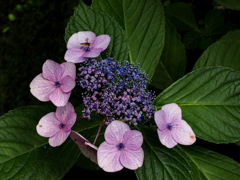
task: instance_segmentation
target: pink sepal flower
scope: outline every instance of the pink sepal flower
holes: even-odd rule
[[[77,144],[79,148],[83,155],[84,155],[92,161],[96,163],[97,165],[97,152],[98,148],[94,145],[92,144],[86,139],[81,135],[78,133],[72,130],[70,134],[71,139]]]
[[[61,64],[59,64],[51,60],[47,60],[43,65],[42,69],[42,73],[38,75],[34,78],[30,84],[30,91],[33,95],[34,96],[41,101],[49,101],[49,100],[56,106],[65,106],[69,99],[72,90],[75,86],[76,70],[76,68],[74,64],[69,62],[65,62]]]
[[[96,37],[96,36],[93,32],[89,31],[80,31],[80,32],[73,34],[69,39],[67,45],[67,49],[68,49],[65,54],[64,59],[69,62],[78,63],[84,62],[85,61],[89,58],[94,58],[100,55],[101,52],[105,50],[108,46],[110,42],[110,36],[108,35],[100,35]]]
[[[193,131],[186,121],[182,120],[182,114],[181,109],[177,104],[173,103],[172,104],[168,104],[163,106],[162,109],[156,112],[154,118],[158,128],[157,130],[160,141],[162,144],[169,148],[172,148],[179,143],[180,144],[185,145],[189,145],[193,144],[196,140],[196,137]]]
[[[101,144],[98,149],[97,156],[99,166],[105,171],[109,172],[113,172],[120,171],[124,167],[129,169],[134,170],[142,166],[144,157],[144,153],[141,147],[143,142],[143,137],[140,131],[135,130],[131,130],[129,126],[123,122],[115,120],[115,121],[111,122],[106,129],[104,136],[106,141]]]
[[[37,133],[41,136],[45,137],[49,137],[49,144],[54,147],[61,145],[67,138],[69,135],[71,131],[71,129],[75,122],[77,116],[73,107],[71,103],[67,102],[66,106],[61,107],[57,107],[57,108],[56,112],[51,112],[41,118],[37,126],[36,127]]]

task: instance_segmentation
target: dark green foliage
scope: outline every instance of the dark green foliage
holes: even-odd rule
[[[10,109],[25,105],[41,103],[32,96],[29,90],[29,85],[33,78],[42,71],[41,68],[46,59],[51,59],[59,62],[63,61],[63,59],[66,48],[64,37],[65,28],[69,19],[72,14],[74,7],[78,5],[78,1],[41,1],[39,0],[35,1],[31,0],[25,1],[5,1],[0,3],[1,11],[1,19],[4,23],[0,25],[1,34],[0,45],[0,52],[1,56],[0,63],[0,103],[1,101],[0,110],[0,114],[2,114]],[[15,17],[15,21],[10,21],[7,16],[11,13]]]

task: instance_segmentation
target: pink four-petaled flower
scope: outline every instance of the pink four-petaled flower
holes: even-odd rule
[[[80,32],[73,34],[69,39],[67,45],[67,49],[68,49],[65,54],[64,59],[69,62],[78,63],[85,61],[89,58],[94,58],[100,55],[101,52],[105,50],[108,46],[110,42],[110,36],[108,35],[100,35],[96,37],[95,33],[94,33],[90,31],[80,31]]]
[[[30,84],[30,90],[33,95],[34,96],[41,101],[49,101],[49,100],[56,106],[65,106],[68,101],[72,90],[75,86],[76,70],[76,68],[74,64],[69,62],[65,62],[61,64],[59,64],[51,60],[47,60],[43,65],[42,69],[42,73],[38,75],[34,78]]]
[[[182,114],[181,109],[177,104],[173,103],[172,104],[168,104],[163,106],[161,110],[155,112],[155,116],[154,118],[158,128],[157,130],[160,141],[162,144],[169,148],[171,148],[178,144],[178,143],[184,145],[189,145],[193,144],[196,140],[195,134],[194,133],[190,126],[185,122],[187,121],[182,120]]]
[[[49,137],[49,144],[54,147],[61,145],[67,138],[71,132],[71,129],[75,122],[77,116],[73,107],[71,103],[67,102],[66,106],[61,107],[57,107],[56,114],[55,112],[51,112],[41,118],[36,128],[39,135],[43,136],[44,137]]]
[[[98,163],[101,168],[105,171],[110,172],[115,172],[120,170],[124,167],[128,168],[129,169],[134,170],[142,166],[144,157],[144,153],[142,148],[141,147],[143,142],[143,138],[142,133],[136,130],[131,130],[129,126],[123,122],[115,120],[115,121],[111,122],[106,129],[104,136],[106,141],[105,141],[99,146],[97,154]]]

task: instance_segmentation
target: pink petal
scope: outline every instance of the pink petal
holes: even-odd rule
[[[103,50],[101,49],[91,48],[91,50],[86,52],[83,56],[83,57],[88,58],[93,58],[99,56],[100,54]]]
[[[84,143],[86,142],[90,142],[88,140],[78,133],[72,130],[70,134],[71,139],[80,147],[86,147],[88,146]]]
[[[116,121],[111,122],[107,127],[105,131],[105,132],[104,136],[107,143],[114,145],[119,145],[117,144],[122,143],[124,134],[125,134],[125,132],[130,130],[130,127],[125,123],[120,121],[114,120]]]
[[[30,91],[32,94],[34,96],[41,101],[49,101],[49,97],[52,92],[56,89],[53,82],[50,81],[43,78],[42,74],[40,74],[38,75],[34,78],[30,84],[30,89],[31,87]]]
[[[71,131],[67,132],[65,132],[62,128],[61,130],[57,132],[58,133],[53,136],[49,138],[49,144],[53,147],[59,146],[66,140],[69,135]]]
[[[143,142],[143,138],[142,133],[136,130],[131,130],[126,132],[125,133],[123,139],[123,143],[125,147],[126,148],[132,150],[137,150],[141,148]]]
[[[66,131],[70,131],[73,125],[75,124],[77,117],[76,113],[69,113],[65,120],[63,122],[65,126],[64,129]]]
[[[51,60],[47,60],[43,65],[42,70],[43,77],[48,80],[53,82],[58,81],[59,81],[62,76],[63,72],[61,66],[57,63]]]
[[[98,148],[90,143],[89,142],[85,142],[86,147],[85,148],[83,147],[79,147],[80,150],[83,154],[85,156],[91,160],[93,162],[97,164],[98,164],[97,159],[97,154]]]
[[[160,131],[159,129],[157,130],[160,142],[165,146],[169,148],[171,148],[175,146],[176,144],[177,146],[177,142],[172,138],[171,131],[167,129],[166,129],[162,131]]]
[[[75,48],[79,48],[82,46],[79,44],[83,43],[88,42],[92,44],[96,37],[96,36],[93,32],[89,31],[80,31],[80,32],[73,34],[69,39],[67,45],[67,49]]]
[[[60,82],[61,86],[60,87],[62,91],[66,93],[71,91],[75,86],[75,79],[74,79],[71,77],[67,75],[67,77],[66,75],[63,79],[62,78]]]
[[[167,125],[165,112],[162,110],[158,110],[160,111],[155,112],[154,117],[156,124],[158,127],[158,129],[162,130],[166,129]]]
[[[85,61],[89,58],[83,57],[85,54],[87,52],[82,49],[70,49],[66,51],[64,58],[66,61],[74,63],[80,63]]]
[[[109,35],[100,35],[98,36],[97,36],[93,44],[92,43],[92,48],[97,49],[102,49],[103,52],[106,48],[107,48],[109,44],[111,39]]]
[[[76,77],[76,67],[74,63],[69,62],[65,62],[60,65],[63,71],[63,73],[62,77],[64,77],[68,75],[69,76],[73,78],[74,80]]]
[[[66,117],[67,119],[68,114],[72,113],[76,113],[75,112],[74,108],[70,102],[66,102],[68,103],[64,106],[62,107],[57,107],[56,112],[56,118],[62,122],[65,122]]]
[[[98,148],[90,143],[89,142],[88,140],[83,137],[83,136],[78,133],[74,131],[71,131],[70,136],[73,141],[77,144],[80,150],[83,154],[84,155],[92,161],[96,163],[97,165],[97,152]]]
[[[56,113],[52,112],[50,113],[49,113],[41,118],[36,128],[38,134],[44,137],[50,137],[55,135],[60,129],[60,127],[59,129],[60,122],[56,119],[55,114]]]
[[[173,103],[165,105],[164,105],[161,110],[163,110],[165,113],[166,120],[165,118],[166,123],[171,123],[173,124],[178,123],[176,122],[182,119],[182,114],[181,109],[177,104]]]
[[[144,153],[142,148],[139,149],[135,151],[127,149],[123,149],[121,152],[120,159],[121,164],[125,167],[129,169],[134,170],[142,166],[144,157]]]
[[[62,92],[63,91],[59,88],[56,88],[55,91],[53,91],[49,97],[49,98],[54,105],[57,106],[65,106],[69,99],[71,92],[66,93]]]
[[[187,123],[186,121],[182,120],[181,124],[177,126],[174,126],[172,130],[172,136],[175,141],[180,144],[185,145],[189,145],[193,144],[196,140],[196,137],[192,129]]]
[[[109,172],[114,172],[119,171],[124,167],[121,164],[119,159],[121,151],[118,150],[116,146],[117,145],[112,145],[108,144],[105,140],[99,147],[97,153],[97,158],[98,164],[104,171]]]

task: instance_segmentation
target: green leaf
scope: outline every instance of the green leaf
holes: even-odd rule
[[[221,39],[222,40],[240,40],[240,30],[233,30],[235,31],[230,31],[224,35]]]
[[[122,28],[125,28],[124,21],[123,5],[123,1],[121,0],[93,0],[92,5],[93,8],[97,10],[102,11],[107,13],[112,17],[120,24]]]
[[[112,18],[107,14],[106,13],[97,11],[92,9],[86,5],[81,1],[79,6],[75,11],[68,24],[65,31],[65,41],[67,42],[71,35],[80,31],[92,31],[97,35],[106,34],[110,35],[111,39],[111,41],[107,49],[106,48],[106,53],[103,58],[110,56],[114,57],[117,61],[123,61],[128,59],[128,45],[125,33],[121,26]]]
[[[184,151],[189,157],[192,161],[193,169],[193,174],[194,180],[200,180],[198,179],[205,180],[224,180],[228,179],[235,180],[239,180],[240,178],[240,164],[233,160],[225,156],[209,150],[196,146],[191,146],[187,147],[182,148]]]
[[[152,80],[151,85],[160,89],[164,89],[170,85],[175,81],[184,75],[185,70],[186,66],[186,56],[185,47],[183,43],[181,41],[181,37],[178,33],[173,25],[168,21],[166,21],[165,32],[165,43],[163,51],[159,62],[153,77]]]
[[[76,144],[71,141],[70,138],[60,146],[55,148],[48,145],[48,138],[45,138],[38,135],[36,131],[36,126],[41,117],[52,111],[56,111],[54,109],[42,106],[27,106],[29,107],[24,107],[13,110],[0,117],[0,145],[1,149],[0,154],[0,179],[9,179],[13,180],[24,179],[37,179],[41,180],[60,179],[67,173],[77,160],[80,154],[80,152]],[[92,126],[81,127],[81,134],[87,135],[91,131],[96,133],[100,122],[92,120]],[[81,119],[83,125],[87,120]]]
[[[185,180],[192,179],[191,166],[189,158],[185,154],[179,146],[169,149],[162,145],[159,140],[157,135],[157,131],[149,128],[145,128],[138,126],[143,134],[144,138],[143,148],[144,150],[144,162],[142,167],[135,170],[136,175],[139,180],[157,180],[166,179],[179,180],[183,179]]]
[[[126,32],[126,35],[129,42],[129,53],[130,61],[135,63],[139,65],[140,69],[144,71],[149,77],[151,79],[154,73],[156,67],[160,58],[164,46],[165,28],[165,22],[162,4],[157,0],[134,0],[130,1],[120,0],[117,1],[119,6],[117,8],[114,0],[101,1],[99,0],[94,0],[93,8],[94,7],[105,11],[111,15],[123,25]]]
[[[226,8],[234,10],[240,10],[240,1],[238,0],[215,0],[213,1],[221,5],[222,5]]]
[[[192,9],[190,4],[185,3],[181,2],[176,2],[178,3],[173,3],[165,8],[166,19],[167,17],[175,26],[178,30],[187,31],[195,31],[199,33],[200,33],[200,31],[196,22]]]
[[[224,23],[225,21],[225,13],[223,11],[214,9],[215,10],[212,10],[208,11],[205,17],[204,22],[205,28],[202,30],[205,36],[214,36],[218,35],[222,33],[222,30],[225,25]]]
[[[225,143],[234,142],[240,139],[240,107],[239,103],[240,95],[240,72],[232,69],[223,67],[206,67],[193,71],[177,81],[157,96],[154,103],[159,110],[163,104],[176,103],[181,107],[182,111],[183,119],[187,121],[198,137],[211,142],[218,143]]]
[[[240,70],[240,60],[239,62],[240,56],[240,40],[226,39],[224,40],[220,40],[213,44],[208,48],[204,52],[200,57],[196,63],[193,69],[210,66],[223,66],[232,68],[238,70]]]
[[[156,70],[153,77],[152,76],[151,85],[159,89],[163,90],[165,89],[173,83],[173,80],[169,74],[169,73],[164,65],[162,61],[159,61],[158,66],[157,64]]]
[[[123,8],[126,34],[129,41],[129,53],[130,61],[137,63],[142,70],[148,75],[150,79],[153,75],[158,62],[162,52],[164,46],[165,28],[165,23],[163,9],[162,5],[159,1],[155,0],[133,0],[131,1],[123,1]]]

